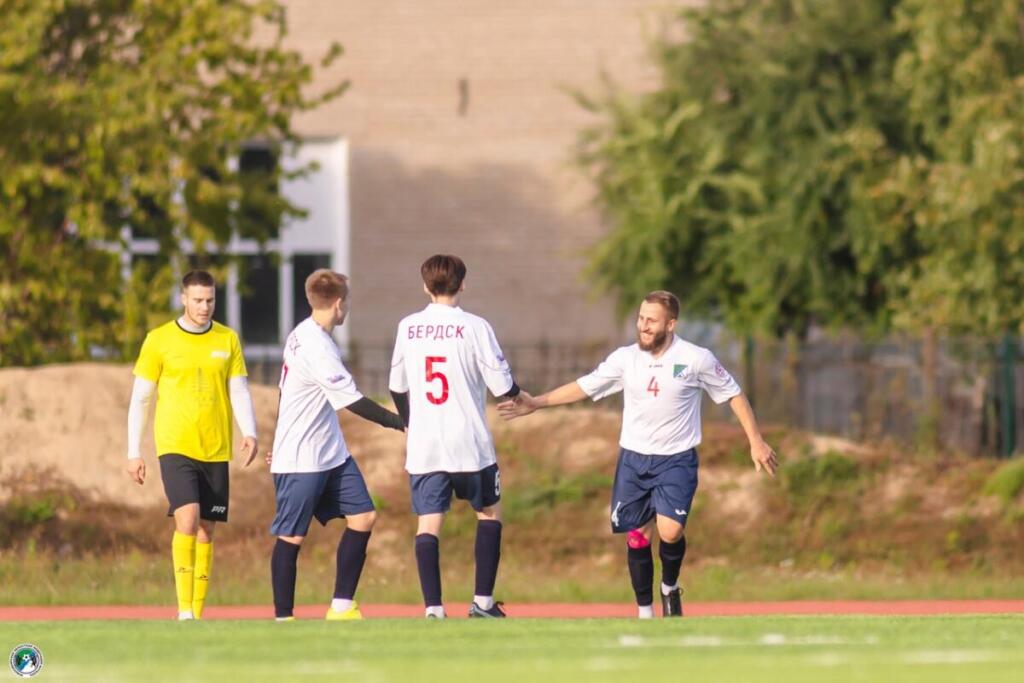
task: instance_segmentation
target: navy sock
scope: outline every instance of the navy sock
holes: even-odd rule
[[[442,598],[439,553],[439,538],[431,534],[418,534],[415,539],[415,551],[421,586],[424,598],[424,603],[426,607],[443,605]]]
[[[686,539],[684,535],[675,543],[668,543],[661,541],[659,548],[659,554],[662,565],[662,581],[665,585],[670,586],[676,585],[679,577],[681,566],[686,550]]]
[[[351,600],[355,594],[358,583],[366,558],[366,550],[371,533],[370,531],[358,531],[347,527],[339,542],[336,555],[337,565],[334,598]]]
[[[642,548],[628,548],[627,560],[631,581],[636,596],[637,606],[649,606],[653,604],[653,589],[654,567],[652,548],[648,545]]]
[[[272,553],[271,564],[272,583],[275,611],[275,616],[279,618],[293,616],[295,590],[297,566],[297,559],[301,546],[284,541],[279,538],[276,542]]]
[[[500,557],[502,522],[495,520],[478,520],[475,547],[476,573],[475,586],[475,595],[486,596],[492,596],[494,590]]]

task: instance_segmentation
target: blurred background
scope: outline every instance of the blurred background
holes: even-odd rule
[[[786,462],[776,484],[749,480],[743,439],[711,403],[704,505],[718,523],[704,533],[706,590],[733,596],[748,557],[799,595],[799,571],[868,572],[889,592],[891,572],[975,572],[989,593],[1020,594],[1024,461],[1016,457],[1024,431],[1024,369],[1019,360],[1024,301],[1024,8],[1018,0],[740,0],[356,1],[343,0],[0,0],[0,440],[4,570],[18,574],[30,540],[42,563],[113,552],[158,552],[140,539],[161,531],[159,484],[132,491],[120,471],[131,366],[147,330],[177,315],[177,280],[192,267],[209,268],[219,279],[216,319],[239,331],[256,389],[263,444],[272,438],[281,341],[309,312],[302,283],[314,268],[331,267],[352,277],[352,313],[335,336],[364,393],[384,397],[395,326],[424,303],[418,265],[433,253],[458,253],[469,265],[463,306],[491,320],[520,384],[536,393],[586,373],[618,345],[633,342],[635,306],[650,289],[668,288],[683,300],[681,336],[713,349],[744,387]],[[587,540],[579,561],[608,568],[608,592],[621,588],[603,522],[617,427],[616,402],[556,413],[554,442],[496,423],[495,435],[530,497],[519,502],[525,531],[539,508],[567,520],[560,533]],[[369,435],[357,444],[379,461],[381,503],[407,517],[400,444]],[[261,551],[269,492],[264,480],[243,472],[238,492],[252,476],[253,513],[237,525],[239,561]],[[153,526],[127,536],[91,519],[137,517]],[[406,521],[395,521],[394,542],[403,547]],[[781,529],[759,526],[770,511]],[[25,600],[60,600],[56,590]]]

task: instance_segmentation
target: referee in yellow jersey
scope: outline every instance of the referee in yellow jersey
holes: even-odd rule
[[[200,619],[203,611],[212,564],[214,524],[228,521],[229,487],[228,463],[232,455],[232,412],[243,434],[242,452],[247,467],[257,455],[256,425],[240,342],[234,331],[212,320],[215,304],[215,280],[207,271],[191,271],[182,279],[182,316],[148,332],[134,369],[135,380],[128,415],[128,476],[141,486],[146,479],[146,466],[139,449],[150,399],[156,389],[155,443],[164,487],[176,528],[171,542],[179,620]]]

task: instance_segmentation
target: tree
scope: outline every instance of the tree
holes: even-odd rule
[[[1024,226],[1022,92],[1024,85],[1024,11],[1016,0],[983,0],[936,3],[925,0],[868,0],[836,3],[813,0],[723,0],[680,11],[653,48],[662,83],[651,92],[634,96],[611,84],[597,97],[579,97],[601,120],[580,137],[577,157],[597,182],[599,204],[611,218],[612,232],[593,251],[591,274],[599,285],[616,293],[624,311],[649,289],[663,286],[681,293],[687,314],[720,320],[738,334],[803,334],[813,325],[871,332],[939,330],[988,334],[1019,328],[1024,318]]]
[[[993,338],[1010,331],[1019,332],[1024,319],[1024,45],[1024,4],[1011,0],[928,2],[924,0],[904,0],[896,17],[899,27],[914,38],[895,65],[894,78],[904,98],[907,122],[914,135],[913,151],[900,157],[877,191],[879,206],[889,208],[875,224],[919,244],[916,258],[905,260],[891,276],[898,327],[911,330],[932,329]]]
[[[190,243],[200,253],[225,245],[235,232],[265,241],[270,225],[303,212],[274,191],[281,170],[259,179],[240,173],[233,163],[245,143],[262,140],[281,155],[299,142],[291,126],[292,116],[341,95],[345,82],[312,96],[305,93],[313,72],[297,53],[282,46],[287,27],[283,6],[268,0],[0,0],[0,163],[0,366],[83,359],[97,348],[123,352],[138,342],[146,323],[143,312],[169,295],[138,276],[124,284],[118,254],[110,247],[123,242],[125,231],[138,231],[157,240],[161,249],[157,266],[181,259],[183,246]],[[321,62],[325,67],[341,53],[336,44]],[[168,282],[166,267],[150,275]]]

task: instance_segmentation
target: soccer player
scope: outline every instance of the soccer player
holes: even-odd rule
[[[442,597],[439,552],[439,537],[445,513],[450,509],[452,496],[468,501],[477,514],[475,595],[469,610],[469,617],[500,618],[507,616],[493,597],[500,555],[501,533],[500,480],[494,445],[485,416],[486,390],[498,397],[514,398],[519,392],[489,322],[458,307],[467,269],[460,257],[436,254],[425,261],[421,268],[424,290],[432,302],[423,310],[408,316],[399,323],[389,383],[395,403],[408,425],[406,469],[410,476],[413,509],[418,518],[415,552],[427,618],[445,618]]]
[[[333,518],[347,518],[347,526],[338,543],[334,597],[326,615],[326,620],[350,620],[363,618],[354,597],[366,556],[366,549],[376,517],[374,505],[358,465],[350,454],[339,423],[340,411],[345,409],[383,426],[404,431],[405,423],[399,416],[360,394],[330,333],[344,322],[347,312],[348,284],[345,275],[321,268],[306,278],[305,289],[313,314],[294,329],[285,343],[281,376],[279,414],[270,458],[276,496],[276,514],[269,532],[277,537],[270,562],[276,619],[283,621],[292,620],[298,555],[313,516],[323,525]]]
[[[146,465],[139,451],[149,403],[156,388],[155,440],[163,483],[175,529],[171,543],[179,620],[201,619],[212,565],[215,522],[227,522],[229,506],[229,461],[232,456],[232,412],[243,434],[242,453],[247,467],[258,454],[256,425],[240,342],[234,331],[212,320],[215,304],[215,280],[206,271],[191,271],[182,280],[181,300],[183,315],[147,333],[134,369],[135,380],[128,415],[128,476],[141,486],[146,479]]]
[[[595,401],[623,390],[624,402],[619,458],[613,486],[610,518],[613,533],[627,533],[628,567],[641,618],[652,618],[654,569],[651,545],[655,527],[660,538],[662,615],[666,617],[683,615],[678,577],[686,549],[685,527],[698,481],[698,460],[696,448],[701,442],[701,391],[708,393],[717,404],[727,401],[746,432],[755,469],[774,476],[778,458],[762,437],[750,405],[737,383],[709,350],[683,340],[675,334],[680,301],[671,292],[659,291],[649,293],[640,305],[637,322],[638,343],[617,349],[590,374],[535,398],[523,390],[518,397],[497,406],[506,419],[526,415],[540,408],[574,402],[589,397]]]

